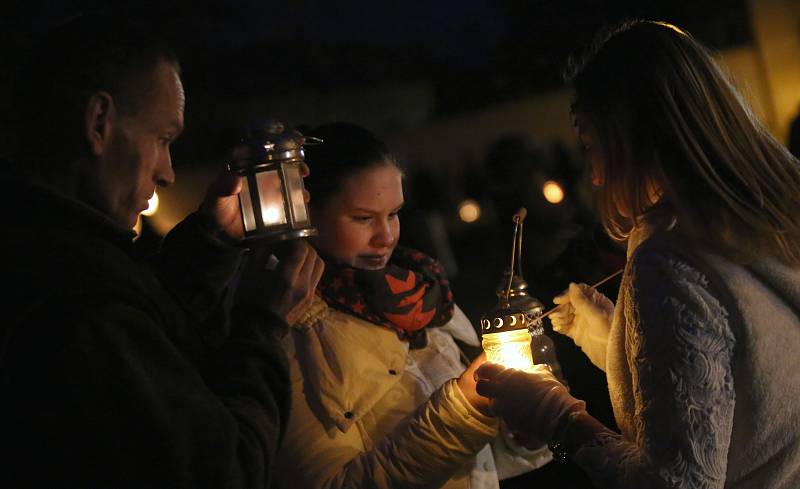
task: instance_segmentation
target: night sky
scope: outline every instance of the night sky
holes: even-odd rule
[[[187,131],[175,147],[177,164],[220,151],[236,129],[224,126],[225,109],[217,100],[235,101],[244,106],[254,97],[280,97],[285,94],[310,93],[321,97],[342,92],[352,93],[395,82],[423,82],[433,89],[432,119],[441,119],[524,97],[560,86],[562,65],[570,52],[590,39],[599,26],[626,18],[643,17],[664,19],[682,25],[712,48],[724,48],[750,41],[746,0],[559,0],[321,1],[301,0],[278,2],[261,0],[195,1],[76,1],[14,0],[4,4],[0,21],[0,107],[6,104],[16,60],[23,55],[30,40],[51,26],[81,12],[115,12],[159,28],[171,40],[180,55],[188,98]],[[0,110],[0,147],[6,147],[7,111]]]
[[[558,85],[562,61],[572,49],[589,39],[598,26],[625,17],[661,18],[681,24],[711,46],[722,48],[749,40],[745,0],[655,0],[646,2],[630,0],[539,0],[343,1],[316,1],[302,0],[283,2],[252,0],[155,2],[61,1],[28,0],[11,2],[2,15],[3,66],[8,67],[27,38],[61,20],[82,11],[112,11],[163,27],[179,48],[186,70],[187,86],[204,91],[235,91],[241,94],[269,91],[274,94],[305,89],[332,90],[375,84],[390,80],[429,80],[437,87],[437,113],[443,116]]]

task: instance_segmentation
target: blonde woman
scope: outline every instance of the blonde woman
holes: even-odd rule
[[[575,95],[574,111],[577,133],[591,167],[602,219],[610,235],[627,242],[627,262],[616,304],[583,284],[571,284],[567,292],[554,300],[563,307],[551,316],[554,329],[571,337],[606,375],[619,434],[599,423],[548,373],[528,374],[487,364],[478,370],[478,392],[493,398],[493,409],[516,429],[551,440],[555,450],[572,457],[600,487],[637,488],[800,488],[800,316],[800,163],[757,121],[706,49],[688,34],[673,25],[638,20],[614,28],[573,63],[569,79]]]

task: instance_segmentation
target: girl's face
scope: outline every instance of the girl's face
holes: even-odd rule
[[[314,223],[320,234],[314,241],[320,252],[355,268],[370,270],[385,268],[399,238],[400,226],[398,213],[404,202],[402,187],[402,175],[399,169],[390,162],[386,161],[343,179],[338,193],[332,195],[324,205],[314,214]]]
[[[579,113],[575,115],[574,125],[576,134],[586,161],[590,164],[592,173],[592,184],[596,187],[603,187],[606,183],[605,167],[607,162],[601,146],[599,133],[592,123],[584,116]],[[663,193],[661,184],[652,177],[646,177],[643,182],[644,192],[646,198],[645,207],[648,207],[658,202],[662,197]],[[628,204],[619,200],[620,195],[615,195],[614,202],[618,213],[623,217],[630,217],[632,213]]]
[[[574,116],[574,125],[576,136],[586,160],[590,165],[592,173],[592,184],[596,187],[602,187],[604,183],[604,162],[597,131],[587,118],[579,113]]]

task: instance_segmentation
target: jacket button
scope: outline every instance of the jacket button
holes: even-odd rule
[[[389,369],[388,373],[391,375],[397,375],[397,371],[394,369]]]
[[[350,411],[348,411],[344,413],[344,417],[347,419],[352,419],[353,417],[353,413]]]

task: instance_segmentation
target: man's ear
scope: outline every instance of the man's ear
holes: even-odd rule
[[[109,93],[102,91],[93,94],[88,101],[85,108],[85,133],[90,150],[95,157],[101,156],[107,147],[111,133],[112,126],[115,122],[115,108],[112,97]]]

